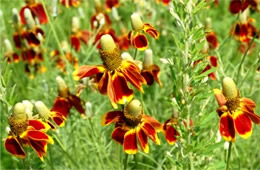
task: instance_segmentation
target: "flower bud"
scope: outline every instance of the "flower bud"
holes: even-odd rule
[[[120,20],[120,18],[118,14],[117,8],[113,7],[112,10],[112,15],[115,20],[118,21]]]
[[[20,18],[18,12],[16,8],[14,8],[12,9],[13,21],[14,25],[18,25],[20,21]]]
[[[7,39],[5,39],[4,42],[7,54],[8,53],[12,53],[13,51],[12,46],[9,40]]]
[[[143,25],[144,25],[142,20],[141,19],[139,14],[137,13],[133,13],[131,16],[131,22],[134,29],[135,30],[137,31],[143,29]]]
[[[145,52],[144,61],[143,65],[144,63],[144,66],[148,66],[153,64],[153,53],[151,49],[147,49]]]
[[[233,78],[227,77],[226,76],[223,80],[222,85],[222,90],[225,97],[230,99],[235,98],[236,98],[238,94],[238,89],[237,91],[236,85],[232,79]]]
[[[50,115],[50,111],[42,101],[38,101],[36,102],[35,103],[35,107],[40,116],[45,119],[48,119]]]
[[[26,121],[27,117],[26,110],[25,106],[21,103],[18,103],[14,106],[12,116],[13,116],[15,121],[18,122],[22,122]]]
[[[90,102],[86,102],[85,105],[86,110],[85,111],[86,116],[89,118],[93,116],[92,104]]]
[[[29,118],[31,118],[33,114],[33,104],[29,101],[27,100],[23,100],[22,103],[25,107],[26,114],[27,114]]]
[[[115,43],[112,37],[110,36],[112,35],[106,34],[102,36],[100,40],[101,45],[101,49],[105,51],[109,51],[107,52],[113,51],[116,47]]]
[[[73,17],[72,20],[72,32],[74,33],[78,32],[78,31],[80,28],[80,22],[78,17]]]
[[[136,117],[142,114],[142,106],[140,101],[136,99],[132,99],[134,100],[130,101],[126,107],[127,107],[127,113],[131,115]]]
[[[56,77],[56,83],[57,81],[59,94],[61,97],[67,97],[68,95],[68,91],[69,93],[68,88],[68,87],[63,79],[59,76]]]
[[[35,25],[35,22],[32,16],[32,14],[30,10],[31,9],[26,8],[24,11],[24,14],[27,26],[29,29],[33,29]]]

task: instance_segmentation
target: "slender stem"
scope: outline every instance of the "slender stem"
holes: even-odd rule
[[[231,152],[232,142],[229,142],[228,155],[226,165],[226,170],[230,169],[229,168],[229,162],[231,154]]]
[[[124,167],[124,168],[122,169],[127,170],[128,158],[128,154],[125,154]]]
[[[50,164],[51,170],[54,170],[54,167],[52,158],[52,154],[51,150],[52,152],[52,147],[50,145],[49,150]]]
[[[250,49],[256,37],[259,33],[258,31],[256,34],[251,40],[248,46],[248,47],[245,52],[240,63],[238,68],[236,82],[238,83],[239,78],[242,65],[248,53],[248,52]]]
[[[137,169],[138,161],[137,162],[138,158],[137,160],[137,154],[135,154],[134,157],[135,164],[135,168],[133,169]]]
[[[134,55],[134,60],[136,60],[137,54],[138,50],[137,52],[137,48],[135,48]]]

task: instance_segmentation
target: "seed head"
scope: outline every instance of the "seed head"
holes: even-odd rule
[[[110,36],[112,35],[106,34],[102,36],[100,40],[101,45],[101,49],[104,51],[109,52],[113,51],[116,47],[115,43],[112,37]]]
[[[144,66],[148,66],[153,64],[153,53],[151,49],[147,49],[145,52],[144,60],[143,64]]]
[[[18,122],[22,122],[26,121],[27,117],[26,110],[25,106],[21,103],[18,103],[14,106],[12,115],[15,121]]]
[[[58,85],[59,96],[60,95],[62,97],[67,97],[69,92],[68,87],[63,79],[59,76],[56,77],[56,81]]]
[[[45,119],[48,119],[50,115],[50,111],[42,101],[38,101],[36,102],[35,103],[35,107],[40,116]]]
[[[233,78],[227,77],[226,76],[223,80],[222,85],[222,89],[223,93],[226,98],[231,99],[236,98],[238,95],[238,91],[236,87],[236,85],[232,79]]]
[[[133,13],[131,16],[131,22],[134,29],[135,30],[137,31],[143,29],[143,25],[144,25],[142,20],[141,19],[139,14],[137,13]]]
[[[72,32],[74,33],[78,32],[78,31],[80,28],[80,22],[78,17],[73,17],[72,20]]]
[[[137,117],[141,115],[142,113],[142,106],[140,101],[136,99],[135,99],[131,101],[130,101],[126,107],[127,107],[127,113],[131,115],[132,116]]]
[[[31,12],[30,9],[26,8],[24,11],[24,14],[27,26],[29,29],[33,29],[35,25],[35,21],[34,20]]]

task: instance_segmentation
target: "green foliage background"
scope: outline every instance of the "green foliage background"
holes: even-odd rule
[[[205,3],[204,1],[194,0],[191,14],[187,9],[187,0],[173,2],[174,14],[170,12],[169,8],[150,0],[147,6],[141,6],[130,1],[121,0],[118,10],[122,23],[129,30],[131,29],[130,16],[136,9],[141,11],[143,20],[148,22],[155,26],[161,34],[160,40],[149,39],[150,47],[154,54],[154,63],[160,66],[161,70],[160,78],[163,84],[162,89],[156,84],[150,87],[144,86],[144,95],[135,90],[135,98],[141,100],[146,114],[152,115],[162,123],[171,117],[173,110],[178,113],[181,120],[193,119],[193,134],[182,125],[177,127],[182,133],[176,144],[172,146],[168,145],[163,134],[158,134],[162,144],[158,146],[149,141],[150,151],[149,155],[139,151],[137,155],[128,157],[128,168],[141,169],[194,169],[221,169],[225,167],[226,152],[223,139],[217,144],[217,137],[219,118],[215,111],[218,106],[211,89],[221,88],[221,81],[224,76],[233,77],[242,95],[252,99],[257,103],[256,113],[260,114],[260,88],[259,73],[256,68],[260,66],[259,39],[255,40],[256,46],[253,52],[245,58],[241,71],[237,77],[238,68],[243,56],[238,49],[238,42],[229,36],[230,28],[237,18],[228,11],[229,2],[222,0],[217,8],[213,3]],[[26,160],[21,160],[8,154],[4,147],[4,140],[7,136],[6,128],[8,124],[7,119],[11,112],[12,105],[25,99],[34,101],[41,100],[51,109],[57,93],[56,76],[61,75],[66,81],[72,92],[74,92],[77,84],[72,77],[73,66],[67,65],[67,74],[61,73],[50,59],[50,51],[58,49],[61,41],[69,39],[71,27],[71,17],[80,15],[77,8],[68,8],[58,5],[59,13],[57,17],[51,17],[50,0],[43,1],[47,8],[50,22],[42,27],[45,31],[44,54],[44,64],[47,68],[47,73],[39,74],[31,81],[24,72],[23,63],[14,64],[7,64],[4,58],[5,50],[3,44],[5,38],[12,40],[12,35],[15,30],[12,25],[12,8],[20,9],[24,2],[20,0],[0,0],[1,17],[0,40],[0,82],[1,148],[1,169],[96,169],[122,169],[125,156],[122,147],[111,140],[110,136],[114,125],[103,127],[100,123],[100,118],[105,112],[113,110],[108,97],[92,91],[88,87],[81,95],[82,100],[91,102],[93,111],[93,117],[84,120],[76,111],[72,110],[65,126],[50,134],[55,140],[54,145],[49,145],[47,156],[43,164],[31,148],[26,149],[28,154]],[[260,146],[258,142],[260,138],[260,127],[254,125],[253,134],[247,141],[237,136],[237,140],[232,148],[231,163],[231,168],[238,169],[260,169]],[[203,57],[200,53],[205,35],[204,26],[206,17],[211,17],[213,29],[217,34],[221,48],[211,53],[221,61],[218,68],[208,72],[217,71],[217,81],[204,81],[205,73],[200,77],[200,73],[207,64],[206,60],[195,69],[191,66],[191,62]],[[88,64],[98,64],[102,62],[99,57],[98,51],[89,42],[88,46],[83,46],[80,53],[75,53],[79,60],[79,65]],[[93,1],[84,1],[81,5],[84,15],[81,19],[81,28],[90,30],[90,19],[95,11]],[[259,13],[255,12],[250,15],[256,19],[255,25],[260,29]],[[112,27],[119,35],[120,29],[117,22],[113,21]],[[143,60],[144,52],[138,52],[137,59]],[[185,90],[188,85],[192,87],[193,95]],[[164,65],[159,58],[166,58],[169,63]],[[177,106],[171,99],[173,93],[176,98]],[[129,53],[134,55],[134,49],[130,48]]]

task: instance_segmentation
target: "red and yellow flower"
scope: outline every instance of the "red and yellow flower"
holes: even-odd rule
[[[82,66],[75,70],[73,74],[76,81],[83,78],[96,75],[96,79],[98,84],[98,89],[101,94],[107,94],[109,97],[113,106],[117,109],[117,103],[123,104],[127,101],[131,100],[133,96],[133,90],[129,88],[127,82],[129,82],[136,88],[140,91],[143,92],[142,84],[146,84],[145,79],[140,75],[140,70],[136,64],[128,60],[122,60],[120,56],[120,52],[113,39],[110,35],[103,35],[101,38],[101,43],[100,56],[103,61],[103,65],[90,66],[86,65]]]
[[[219,107],[217,110],[217,112],[220,118],[219,129],[221,135],[226,141],[230,141],[235,142],[236,138],[235,137],[235,133],[237,133],[243,138],[247,138],[251,136],[252,132],[252,121],[256,124],[260,124],[260,116],[256,115],[254,111],[256,106],[255,102],[248,98],[242,98],[234,82],[230,77],[224,77],[222,84],[222,91],[218,89],[214,89],[214,93],[218,103]]]
[[[163,5],[168,6],[170,4],[171,0],[155,0],[158,5],[161,1],[163,4]]]
[[[11,131],[10,131],[8,136],[5,140],[5,147],[8,152],[13,155],[19,158],[25,158],[26,156],[23,146],[28,146],[33,148],[36,152],[42,161],[44,161],[42,157],[46,156],[47,148],[47,144],[53,144],[54,142],[52,138],[45,133],[50,129],[49,125],[39,120],[32,119],[28,119],[28,117],[25,110],[25,106],[21,103],[17,103],[14,107],[13,114],[9,117],[8,121],[10,126]]]
[[[216,33],[213,31],[211,22],[211,18],[207,18],[206,21],[206,39],[208,43],[210,48],[214,50],[218,47],[219,44],[218,41]]]
[[[242,12],[248,8],[249,7],[254,8],[252,9],[257,9],[258,4],[257,0],[231,0],[230,4],[229,9],[232,14],[236,14],[240,12]]]
[[[53,120],[57,125],[61,127],[64,126],[66,118],[68,117],[70,110],[73,107],[79,112],[81,116],[85,117],[85,109],[83,106],[83,102],[79,97],[75,95],[70,92],[68,87],[63,79],[59,76],[56,79],[58,86],[58,97],[56,97],[54,104],[51,110],[51,112],[55,112],[56,113],[56,117],[53,118]]]
[[[209,60],[209,64],[207,64],[205,68],[201,71],[201,74],[209,70],[213,67],[218,67],[218,62],[216,57],[214,56],[208,56],[207,59]],[[215,72],[211,72],[213,73],[209,73],[208,76],[209,77],[213,80],[216,80],[216,77]],[[194,62],[194,66],[195,66],[203,60],[201,59],[202,60],[198,60]]]
[[[12,45],[11,44],[9,40],[7,39],[5,40],[4,41],[4,42],[6,49],[5,55],[4,55],[8,63],[14,62],[17,63],[19,62],[19,55],[13,51]]]
[[[145,51],[145,55],[143,65],[143,69],[141,70],[141,74],[145,79],[147,83],[147,85],[152,85],[154,81],[155,80],[161,87],[162,85],[162,84],[160,80],[159,81],[160,67],[155,64],[153,64],[153,57],[152,50],[149,49]]]
[[[148,45],[148,41],[146,35],[141,32],[143,32],[148,34],[154,38],[157,39],[159,38],[159,33],[153,26],[148,23],[143,23],[143,22],[140,17],[139,14],[135,13],[131,15],[131,22],[134,30],[130,31],[128,35],[128,39],[130,40],[131,45],[132,45],[139,50],[142,51],[146,49],[147,49]]]
[[[36,18],[37,17],[40,23],[40,24],[44,24],[48,23],[48,18],[43,6],[41,3],[37,3],[36,0],[26,0],[26,5],[21,8],[20,13],[21,20],[23,24],[28,24],[26,18],[25,13],[24,15],[25,9],[29,9],[31,11],[33,18]]]
[[[156,120],[152,117],[144,114],[140,101],[136,100],[132,100],[125,108],[123,111],[112,111],[108,112],[102,116],[101,123],[103,125],[108,125],[115,122],[115,128],[112,133],[111,138],[120,144],[124,146],[124,151],[128,154],[135,154],[138,152],[138,148],[137,144],[138,142],[143,152],[148,153],[149,151],[148,141],[148,137],[156,144],[160,145],[160,141],[157,135],[157,131],[161,130],[161,124]]]
[[[118,7],[119,5],[119,0],[106,0],[105,3],[105,5],[108,11],[112,11],[110,10],[114,7]]]

